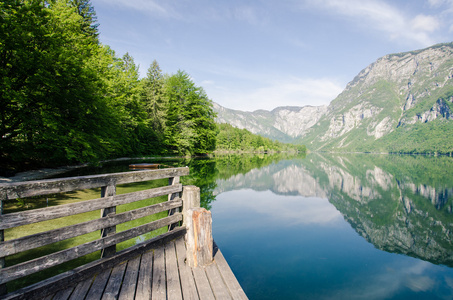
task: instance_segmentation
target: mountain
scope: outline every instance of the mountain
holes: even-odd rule
[[[400,152],[415,153],[429,152],[448,153],[453,152],[453,127],[453,43],[434,45],[422,50],[386,55],[364,69],[346,86],[345,90],[326,107],[279,107],[270,112],[261,110],[253,112],[242,112],[226,109],[216,105],[215,109],[218,114],[218,122],[227,122],[237,127],[244,128],[261,135],[286,142],[290,141],[306,144],[309,150],[320,151]]]
[[[241,129],[246,129],[255,134],[284,142],[292,142],[296,138],[302,136],[304,132],[314,126],[327,111],[327,106],[317,106],[293,107],[289,106],[283,107],[279,107],[271,111],[259,110],[252,112],[246,112],[225,108],[214,102],[214,110],[217,114],[217,118],[216,122],[221,123],[227,123]]]

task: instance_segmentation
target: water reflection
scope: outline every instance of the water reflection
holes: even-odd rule
[[[223,179],[218,179],[212,194],[216,195],[230,191],[244,189],[259,191],[267,190],[278,195],[297,196],[307,197],[302,201],[293,198],[284,208],[264,194],[260,194],[262,204],[257,206],[251,204],[249,208],[264,214],[269,213],[278,218],[284,217],[290,222],[324,222],[336,217],[334,211],[340,212],[344,218],[359,234],[376,247],[383,250],[412,256],[438,264],[453,266],[453,216],[452,212],[453,188],[453,161],[449,158],[398,156],[353,155],[345,156],[331,156],[312,154],[305,159],[285,160],[277,162]],[[326,198],[336,209],[324,209],[325,203],[309,198]],[[235,206],[247,207],[249,202],[236,203],[234,196],[230,201],[230,205]]]

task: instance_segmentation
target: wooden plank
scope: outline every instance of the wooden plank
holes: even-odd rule
[[[215,298],[208,279],[204,269],[203,267],[195,267],[197,268],[192,268],[192,270],[195,282],[197,287],[198,293],[200,300],[204,300],[215,299]]]
[[[101,188],[101,198],[112,197],[116,195],[116,187],[114,183],[110,183],[110,184]],[[101,218],[110,217],[114,216],[116,213],[116,206],[105,207],[105,208],[101,209]],[[116,252],[116,244],[102,249],[101,254],[101,258],[113,256]],[[116,225],[106,227],[101,230],[101,238],[102,238],[114,235],[116,232]]]
[[[165,245],[165,255],[166,273],[167,291],[167,295],[168,299],[182,300],[181,286],[178,267],[175,247],[175,243],[173,241]]]
[[[166,202],[161,203],[129,211],[104,218],[89,221],[78,224],[36,234],[0,243],[0,253],[5,256],[14,254],[31,249],[50,244],[66,239],[96,231],[106,227],[116,225],[133,220],[181,206],[183,201],[179,200],[178,201]]]
[[[142,255],[140,266],[140,270],[138,279],[135,300],[146,300],[150,299],[151,295],[152,286],[153,266],[153,251],[148,251]]]
[[[125,274],[123,283],[121,287],[121,291],[118,300],[127,300],[134,299],[135,295],[136,287],[138,286],[137,281],[140,267],[141,255],[140,255],[128,261],[127,264],[126,274]]]
[[[52,299],[53,300],[65,300],[69,299],[70,296],[74,289],[74,287],[70,287],[65,289],[57,292]]]
[[[182,185],[176,185],[174,186],[167,186],[156,188],[109,197],[101,198],[79,202],[56,206],[43,208],[20,212],[12,213],[4,215],[0,215],[0,230],[11,228],[34,223],[63,217],[97,210],[105,208],[134,202],[146,199],[175,193],[182,190]]]
[[[153,268],[152,289],[152,300],[167,300],[166,293],[166,281],[165,277],[166,273],[165,268],[165,255],[163,246],[154,250],[154,264]]]
[[[84,176],[64,178],[8,183],[0,183],[0,193],[4,192],[7,199],[14,199],[35,196],[60,193],[71,191],[102,187],[112,183],[116,185],[121,184],[154,180],[179,176],[184,176],[189,174],[189,167],[184,167],[180,168],[173,168],[152,170],[148,170],[128,172],[97,175]]]
[[[93,282],[93,279],[95,278],[90,278],[87,280],[85,280],[78,283],[70,297],[69,300],[74,300],[85,299],[85,297],[87,294]]]
[[[146,224],[123,231],[107,237],[83,244],[38,258],[6,268],[0,270],[0,284],[8,282],[51,267],[74,259],[102,249],[107,247],[146,233],[168,225],[175,222],[182,220],[182,214],[177,214],[172,216],[168,217]]]
[[[94,280],[92,285],[86,297],[86,300],[100,300],[107,284],[109,278],[112,270],[111,268],[106,268],[108,269],[103,270],[98,274]]]
[[[215,296],[215,299],[222,300],[227,300],[232,299],[232,298],[225,283],[224,283],[221,275],[215,263],[205,266],[205,270],[212,289]]]
[[[111,268],[122,261],[136,257],[137,255],[165,244],[174,239],[184,236],[186,232],[186,227],[181,227],[169,232],[168,232],[141,243],[118,252],[114,257],[102,259],[92,262],[91,262],[67,272],[63,273],[8,294],[2,299],[7,300],[39,299],[55,292],[75,282],[88,279],[100,270],[108,268]]]
[[[228,288],[234,300],[244,300],[248,299],[248,298],[240,285],[231,269],[217,245],[214,244],[215,251],[215,255],[214,259],[224,280],[224,281]]]
[[[197,290],[191,269],[185,262],[186,256],[186,250],[185,243],[183,238],[178,238],[175,242],[177,258],[180,275],[181,287],[184,300],[194,300],[199,299],[198,296]]]
[[[104,291],[101,299],[104,300],[114,300],[118,299],[118,296],[120,292],[121,286],[125,272],[127,264],[127,262],[124,262],[114,267],[110,276],[106,287]]]
[[[174,185],[178,185],[180,182],[180,177],[173,177],[169,178],[169,184],[170,186]],[[180,192],[176,193],[173,193],[168,195],[168,201],[172,201],[178,198],[180,198]],[[173,210],[169,210],[168,214],[169,216],[175,214],[175,213],[181,211],[178,209],[171,209]],[[170,224],[168,228],[169,231],[174,229],[179,224]]]

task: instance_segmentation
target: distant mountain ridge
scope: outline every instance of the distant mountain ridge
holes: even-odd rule
[[[253,133],[284,142],[292,142],[296,138],[303,136],[304,132],[314,126],[327,111],[327,106],[308,106],[300,107],[290,106],[278,107],[271,111],[261,110],[257,110],[253,112],[247,112],[225,108],[214,102],[214,110],[217,114],[216,122],[221,123],[227,123],[241,129],[247,129]]]
[[[215,103],[214,110],[218,113],[217,122],[230,124],[239,128],[245,128],[254,133],[285,142],[294,142],[306,144],[309,149],[321,151],[401,152],[412,153],[432,152],[445,153],[453,152],[453,75],[453,43],[446,43],[415,51],[386,55],[362,70],[346,87],[344,91],[327,106],[279,107],[271,111],[259,110],[252,112],[244,112],[227,109]]]

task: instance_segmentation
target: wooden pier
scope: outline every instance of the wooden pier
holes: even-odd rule
[[[56,206],[0,215],[0,299],[193,299],[248,299],[219,249],[213,243],[211,231],[211,216],[209,212],[199,207],[200,199],[199,188],[192,186],[181,186],[179,178],[189,173],[188,168],[172,168],[78,177],[0,184],[0,198],[2,202],[15,199],[97,188],[101,188],[101,198]],[[100,210],[100,217],[72,225],[55,228],[9,240],[4,238],[5,231],[30,224],[90,212]],[[7,283],[70,261],[100,250],[101,257],[14,291],[7,291]],[[38,248],[100,230],[99,236],[94,240],[75,245],[33,257],[26,261],[10,264],[8,258],[24,251],[33,251]],[[155,180],[168,178],[168,185],[120,195],[116,195],[116,185]],[[168,194],[168,201],[116,213],[118,206],[132,203]],[[165,232],[117,252],[117,244],[146,234],[157,229]],[[149,216],[155,216],[159,213],[164,217],[118,232],[117,225]]]

